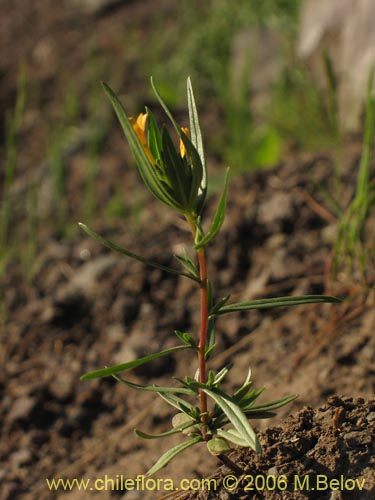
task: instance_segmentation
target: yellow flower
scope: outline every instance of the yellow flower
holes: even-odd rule
[[[180,142],[179,146],[180,154],[181,158],[183,158],[187,155],[187,151],[185,145],[180,137]],[[182,127],[181,129],[183,133],[189,137],[189,129],[185,127]]]
[[[129,120],[132,125],[133,129],[141,144],[150,162],[154,164],[155,160],[148,145],[147,134],[147,113],[140,113],[135,121],[134,118],[129,118]]]

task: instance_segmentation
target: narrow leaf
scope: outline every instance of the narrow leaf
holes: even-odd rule
[[[180,137],[181,132],[180,128],[174,119],[172,115],[164,101],[160,95],[156,88],[152,76],[150,80],[151,81],[151,85],[154,93],[156,97],[163,109],[173,125],[173,126]]]
[[[240,399],[245,396],[248,390],[252,383],[251,380],[252,371],[250,367],[248,370],[248,372],[244,382],[240,388],[234,393],[234,396],[239,398]]]
[[[323,295],[307,295],[303,296],[290,296],[274,298],[259,299],[247,302],[243,302],[226,305],[221,308],[214,314],[219,315],[232,312],[256,309],[272,308],[307,304],[328,302],[329,303],[339,303],[342,301],[335,297]]]
[[[146,110],[148,119],[148,141],[150,149],[152,154],[156,160],[161,160],[162,143],[161,136],[159,131],[153,114],[150,109],[149,110],[146,106]]]
[[[209,314],[209,316],[213,316],[226,304],[230,297],[230,294],[228,294],[228,295],[220,299],[216,304],[211,307]]]
[[[233,364],[232,363],[228,363],[226,366],[217,373],[214,379],[214,383],[217,384],[219,384],[224,378],[231,369],[233,366]]]
[[[166,401],[169,404],[180,411],[190,416],[190,413],[193,408],[192,404],[170,393],[159,393],[160,397]]]
[[[199,273],[197,268],[195,264],[190,257],[187,252],[185,248],[184,250],[184,256],[179,255],[175,254],[174,256],[181,264],[183,266],[193,275],[197,278],[199,279]]]
[[[131,382],[122,378],[122,377],[115,375],[112,376],[118,381],[129,387],[134,389],[152,392],[156,392],[160,394],[164,393],[168,393],[177,394],[177,393],[191,395],[196,395],[193,391],[187,388],[164,387],[155,385],[147,386],[142,385]]]
[[[255,405],[248,405],[248,407],[242,409],[247,412],[245,413],[249,415],[252,411],[256,412],[261,411],[271,411],[279,408],[291,402],[297,398],[299,396],[295,395],[289,395],[279,399],[271,402],[258,405],[254,406]]]
[[[275,412],[269,412],[258,410],[260,411],[253,411],[243,410],[245,414],[247,417],[256,420],[263,419],[267,419],[272,418],[277,415]]]
[[[246,447],[248,447],[248,444],[235,429],[224,430],[222,429],[218,429],[217,432],[218,435],[235,444],[239,446]]]
[[[200,157],[203,168],[203,174],[201,184],[201,191],[205,194],[207,187],[207,172],[203,144],[202,135],[199,123],[198,113],[197,110],[192,86],[190,76],[187,80],[187,93],[188,101],[189,119],[190,133],[192,142],[198,153]]]
[[[177,200],[182,208],[185,210],[188,204],[187,199],[187,193],[188,189],[187,182],[191,180],[187,178],[183,161],[176,151],[175,147],[167,129],[163,126],[162,133],[163,161],[167,177],[170,181]]]
[[[145,152],[143,147],[135,133],[131,124],[121,103],[116,95],[106,83],[102,82],[102,86],[110,101],[115,111],[136,162],[140,174],[144,182],[154,196],[167,205],[180,211],[181,211],[181,206],[180,206],[158,178],[157,171],[151,163]]]
[[[196,444],[201,440],[201,436],[197,436],[170,449],[160,457],[158,461],[149,470],[145,475],[147,477],[153,475],[167,465],[173,458],[186,449]]]
[[[235,404],[231,398],[217,388],[208,388],[202,387],[202,389],[207,395],[211,397],[222,410],[247,445],[252,448],[255,452],[260,453],[261,451],[261,446],[255,432],[250,425],[245,415],[236,403]]]
[[[208,323],[207,334],[207,342],[205,348],[205,358],[208,359],[211,355],[217,344],[216,343],[216,332],[214,322],[212,318],[210,318]]]
[[[219,202],[216,212],[212,221],[211,226],[207,234],[197,241],[195,247],[196,251],[204,246],[213,239],[220,230],[224,221],[225,216],[226,202],[226,196],[229,177],[229,167],[226,172],[224,184],[224,189]]]
[[[199,154],[187,135],[181,129],[180,137],[187,151],[188,160],[188,164],[191,171],[192,178],[189,196],[189,201],[191,205],[196,205],[197,199],[198,197],[198,204],[202,205],[203,200],[199,194],[202,181],[203,173],[203,168],[201,160]],[[198,215],[200,212],[198,210]]]
[[[255,390],[255,389],[242,396],[241,400],[238,400],[235,396],[234,399],[242,409],[251,407],[259,396],[264,392],[265,388],[260,388],[262,389]]]
[[[190,423],[186,423],[183,425],[178,426],[163,433],[155,434],[149,434],[144,432],[137,429],[135,429],[135,433],[139,438],[146,439],[157,439],[167,437],[180,432],[192,426],[192,425],[191,421]]]
[[[88,234],[97,241],[114,251],[116,251],[129,257],[139,261],[148,265],[162,270],[166,272],[183,276],[187,277],[195,281],[200,281],[196,276],[194,276],[190,273],[186,273],[163,265],[145,258],[126,249],[106,239],[84,224],[82,223],[78,223],[79,227],[80,227]]]
[[[192,347],[185,345],[169,348],[164,350],[132,361],[122,364],[90,372],[80,377],[81,380],[87,380],[102,377],[111,376],[123,371],[128,370],[149,362],[153,360],[170,354],[178,351],[191,348]]]
[[[176,335],[181,341],[190,346],[196,348],[195,342],[193,338],[187,333],[180,332],[176,330],[175,333]]]

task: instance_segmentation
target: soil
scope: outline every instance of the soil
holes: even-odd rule
[[[259,432],[264,452],[260,457],[239,448],[229,456],[245,474],[238,489],[176,493],[177,498],[375,499],[375,336],[375,302],[373,269],[368,270],[368,284],[341,269],[335,280],[328,280],[337,223],[324,209],[324,199],[315,186],[331,186],[335,168],[333,152],[325,151],[318,154],[290,152],[281,164],[270,170],[233,177],[228,196],[228,210],[221,235],[209,246],[209,269],[219,298],[231,291],[233,301],[272,296],[331,292],[344,299],[340,305],[324,304],[229,315],[219,319],[217,332],[218,348],[210,367],[220,368],[230,360],[234,366],[228,377],[227,389],[238,387],[251,365],[255,387],[266,387],[263,401],[298,393],[298,399],[280,410],[274,419],[251,422]],[[196,332],[200,321],[196,286],[188,280],[169,275],[110,252],[79,231],[64,237],[46,229],[40,234],[41,244],[30,275],[18,260],[10,258],[0,283],[4,293],[5,327],[1,334],[0,356],[4,369],[0,374],[1,442],[0,499],[111,498],[160,498],[169,491],[50,491],[45,478],[131,478],[144,473],[165,449],[179,440],[142,441],[134,436],[134,427],[153,433],[166,431],[174,412],[153,394],[133,392],[109,378],[82,383],[78,378],[87,371],[129,360],[178,343],[173,330]],[[189,234],[175,215],[141,193],[142,212],[108,226],[105,216],[98,216],[90,225],[116,242],[168,266],[178,266],[172,255],[189,245]],[[45,0],[33,12],[37,21],[45,12],[44,40],[53,37],[55,49],[65,54],[90,31],[88,26],[95,20],[97,31],[112,49],[121,23],[144,25],[148,10],[133,1],[118,10],[117,3],[81,18],[79,27],[69,23],[69,12]],[[99,174],[98,206],[104,206],[116,183],[124,182],[124,198],[131,196],[139,180],[124,164],[120,134],[112,134],[99,161],[108,168]],[[172,479],[214,477],[220,485],[228,474],[241,475],[221,466],[216,458],[207,453],[203,445],[179,456],[156,477]],[[39,163],[41,126],[43,132],[43,112],[34,111],[24,129],[25,141],[19,152],[20,165],[26,166],[24,177],[38,172],[40,193],[50,190],[44,164]],[[174,376],[194,375],[196,359],[179,354],[133,371],[132,380],[139,383],[169,384]],[[80,212],[83,177],[83,150],[80,145],[68,151],[64,164],[71,180],[68,208],[74,221]],[[341,200],[345,205],[353,194],[361,150],[361,138],[347,138],[341,167],[346,174]],[[13,61],[9,57],[2,59],[2,95],[14,95]],[[287,490],[269,488],[252,491],[251,477],[286,478]],[[46,64],[32,77],[46,88],[53,80]],[[20,35],[28,12],[12,10],[13,26]],[[14,50],[29,59],[30,40],[20,41]],[[218,196],[213,194],[208,201],[206,220],[211,218]],[[79,59],[87,54],[81,45],[71,63],[79,71]],[[22,175],[13,196],[22,197]],[[3,29],[2,37],[9,42],[15,35]],[[330,483],[327,489],[324,481],[343,480],[347,483]],[[304,478],[309,477],[311,491],[305,488]],[[123,62],[131,68],[132,53]],[[70,25],[70,36],[61,27]],[[213,160],[213,172],[221,171]],[[353,491],[350,480],[358,480]]]

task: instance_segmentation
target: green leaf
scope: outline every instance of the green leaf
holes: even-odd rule
[[[216,304],[212,306],[209,312],[209,316],[213,316],[226,304],[230,297],[230,294],[228,294],[228,295],[220,299]]]
[[[168,191],[160,180],[157,175],[157,171],[150,162],[143,147],[134,131],[132,126],[122,105],[115,93],[112,90],[106,83],[102,82],[102,86],[110,101],[115,111],[136,162],[138,169],[143,180],[146,185],[155,197],[168,206],[183,212],[182,208],[179,204]]]
[[[183,267],[189,271],[189,273],[196,277],[198,280],[199,278],[199,272],[195,264],[187,252],[185,248],[184,250],[184,256],[179,255],[175,254],[174,257],[180,262]]]
[[[234,429],[225,430],[221,429],[218,429],[217,432],[218,435],[235,444],[239,446],[245,447],[249,447],[247,441],[242,438],[240,434]]]
[[[198,213],[200,214],[204,203],[207,190],[207,170],[204,152],[202,136],[199,121],[193,90],[190,77],[187,80],[187,93],[188,99],[189,121],[190,133],[192,142],[198,153],[199,154],[203,170],[201,183],[200,190],[198,194],[199,198],[198,209]]]
[[[225,414],[246,444],[248,446],[252,448],[255,452],[260,453],[261,451],[261,446],[257,437],[254,431],[250,425],[247,418],[240,408],[230,397],[220,390],[216,388],[209,388],[202,386],[201,388],[206,394],[212,398]]]
[[[220,383],[231,369],[233,366],[233,364],[232,363],[228,363],[226,366],[217,373],[214,379],[214,383],[216,384],[220,384]]]
[[[216,212],[212,221],[211,226],[207,234],[197,241],[195,247],[196,251],[204,246],[213,239],[220,230],[224,221],[225,216],[226,202],[226,196],[229,177],[229,167],[226,172],[224,184],[224,189],[219,202]]]
[[[227,453],[230,449],[229,442],[228,444],[227,440],[220,436],[215,436],[206,443],[207,444],[207,448],[210,453],[215,456]]]
[[[210,318],[208,323],[207,334],[207,342],[205,348],[205,359],[209,359],[209,358],[216,347],[216,333],[214,323],[214,321]]]
[[[236,399],[241,400],[247,393],[249,388],[252,384],[251,378],[252,372],[251,368],[249,368],[248,371],[247,375],[244,382],[240,388],[235,392],[233,397]]]
[[[213,385],[215,378],[215,377],[214,373],[210,370],[208,373],[207,382],[206,382],[209,386]]]
[[[214,314],[219,315],[232,312],[256,309],[272,308],[290,306],[307,304],[328,302],[329,303],[339,303],[342,301],[335,297],[323,295],[307,295],[303,296],[291,296],[272,298],[259,299],[247,302],[243,302],[231,304],[224,306]]]
[[[150,78],[151,84],[151,86],[156,97],[163,109],[166,114],[171,122],[177,133],[180,137],[181,132],[180,128],[174,119],[171,113],[156,88],[152,77]]]
[[[178,426],[163,433],[155,434],[149,434],[144,432],[137,429],[135,429],[135,433],[139,438],[146,439],[157,439],[167,437],[177,433],[179,433],[188,428],[192,426],[192,422],[188,423],[186,423],[182,425]]]
[[[162,270],[166,272],[179,275],[184,276],[195,281],[199,281],[200,279],[190,273],[186,273],[163,265],[145,258],[126,249],[106,239],[84,224],[80,222],[77,224],[89,235],[97,241],[112,250],[118,252],[143,263],[148,265]]]
[[[192,404],[173,394],[169,393],[159,393],[160,397],[166,401],[169,404],[180,411],[190,416],[190,414],[193,409],[194,408]]]
[[[192,416],[185,413],[180,412],[173,416],[172,421],[172,427],[175,428],[179,428],[179,427],[187,425],[189,427],[190,427],[196,423],[196,422]]]
[[[254,413],[261,411],[266,411],[266,412],[274,410],[279,408],[291,402],[297,398],[299,396],[295,395],[289,395],[279,399],[271,402],[258,405],[254,406],[253,404],[249,404],[246,408],[243,408],[243,411],[248,415],[250,415],[254,410]]]
[[[160,457],[158,461],[154,465],[154,466],[149,469],[145,475],[147,477],[151,476],[160,470],[164,467],[174,458],[180,453],[186,449],[198,443],[202,439],[201,436],[195,436],[195,437],[176,446],[170,449]]]
[[[175,197],[185,212],[188,208],[188,202],[187,193],[189,189],[188,183],[192,180],[187,178],[185,166],[183,160],[176,151],[174,144],[165,126],[164,126],[162,130],[163,161],[163,162],[167,178],[170,180]]]
[[[160,393],[158,394],[167,393],[178,394],[176,393],[191,395],[195,395],[194,391],[187,388],[166,387],[154,385],[146,386],[134,383],[124,379],[116,375],[112,375],[116,380],[133,389]]]
[[[149,362],[155,359],[160,358],[175,352],[182,350],[191,348],[192,347],[185,345],[169,348],[164,350],[132,361],[122,364],[90,372],[80,377],[81,380],[86,380],[103,377],[115,375],[120,372],[131,369]]]
[[[186,344],[194,348],[196,348],[197,347],[193,338],[187,333],[183,333],[176,330],[175,332],[174,332],[179,339]]]
[[[148,139],[149,147],[153,156],[157,160],[161,160],[162,143],[161,136],[155,119],[153,114],[150,109],[146,107],[146,110],[148,118]]]
[[[264,392],[265,388],[262,388],[257,390],[255,389],[249,392],[245,395],[239,400],[234,395],[234,399],[243,410],[252,406],[258,397]]]
[[[277,415],[275,412],[269,412],[258,410],[260,411],[253,411],[243,410],[246,416],[249,418],[256,420],[263,419],[267,419],[272,418]]]
[[[187,135],[181,130],[180,137],[187,151],[187,157],[186,162],[190,167],[191,177],[192,175],[189,197],[189,204],[195,208],[199,205],[199,207],[203,206],[202,203],[203,202],[202,198],[199,194],[202,181],[203,169],[200,157],[197,151]],[[197,210],[197,214],[199,214],[201,210]]]

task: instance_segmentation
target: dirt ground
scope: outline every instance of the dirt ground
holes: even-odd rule
[[[234,450],[232,457],[244,473],[238,487],[231,492],[222,485],[225,477],[235,473],[222,466],[202,448],[187,450],[156,477],[173,479],[213,477],[219,480],[217,492],[176,493],[176,498],[255,499],[371,499],[375,497],[375,336],[375,298],[372,274],[368,288],[343,272],[327,287],[332,245],[337,225],[318,210],[313,200],[323,202],[315,186],[330,186],[336,161],[329,150],[318,154],[290,153],[281,164],[270,170],[232,178],[228,195],[228,209],[222,233],[208,248],[210,271],[219,297],[231,292],[233,301],[270,296],[332,292],[344,299],[341,305],[323,304],[228,315],[218,321],[218,349],[211,366],[218,369],[230,360],[234,365],[228,380],[228,387],[238,387],[251,365],[255,387],[266,387],[263,401],[289,394],[300,395],[292,404],[279,410],[276,419],[251,422],[260,433],[264,452],[260,457],[243,450]],[[174,413],[153,394],[136,393],[109,379],[81,382],[80,375],[94,369],[126,361],[175,344],[174,329],[196,333],[199,320],[198,295],[194,284],[111,253],[81,232],[62,238],[46,231],[30,279],[16,260],[10,259],[0,284],[4,292],[6,323],[1,334],[0,411],[1,418],[0,465],[0,499],[80,499],[92,498],[158,499],[171,492],[161,489],[157,491],[49,491],[46,478],[131,478],[144,473],[174,440],[143,442],[134,436],[134,427],[150,432],[165,432]],[[119,10],[116,2],[81,17],[78,24],[71,24],[73,0],[53,6],[46,0],[28,12],[16,10],[15,2],[10,2],[15,33],[3,26],[1,32],[3,110],[14,95],[15,63],[7,52],[16,33],[20,40],[14,49],[18,59],[24,56],[30,66],[37,53],[54,61],[47,48],[66,54],[78,46],[76,55],[66,63],[77,70],[89,42],[79,45],[94,23],[103,43],[113,49],[119,28],[137,19],[141,27],[147,18],[147,8],[134,1]],[[146,202],[130,227],[126,219],[109,228],[103,216],[90,225],[115,241],[171,267],[178,264],[171,256],[189,243],[188,234],[173,214],[145,196]],[[124,182],[124,196],[130,196],[139,179],[125,168],[120,134],[111,136],[100,160],[107,170],[102,173],[97,203],[105,202],[115,183]],[[19,159],[26,172],[38,172],[41,192],[49,180],[39,156],[44,114],[56,105],[46,99],[44,112],[29,115]],[[173,376],[194,375],[195,359],[178,354],[134,371],[132,381],[168,385]],[[360,137],[347,138],[342,167],[346,173],[343,202],[353,194],[361,149]],[[79,145],[66,157],[66,168],[73,178],[69,196],[71,215],[80,209],[82,177],[82,149]],[[54,76],[48,62],[36,66],[32,78],[47,89]],[[253,491],[252,477],[278,479],[279,490],[260,482]],[[26,37],[20,36],[32,14],[35,20],[35,30]],[[207,214],[212,214],[218,197],[214,196],[208,201]],[[35,53],[36,45],[44,40],[54,41]],[[325,481],[342,480],[337,491],[335,482],[325,486]],[[22,180],[14,194],[22,197]],[[133,56],[129,48],[127,62],[130,68]],[[284,492],[282,479],[285,475],[287,486]],[[42,23],[41,13],[50,12]],[[51,88],[61,92],[57,83]]]

